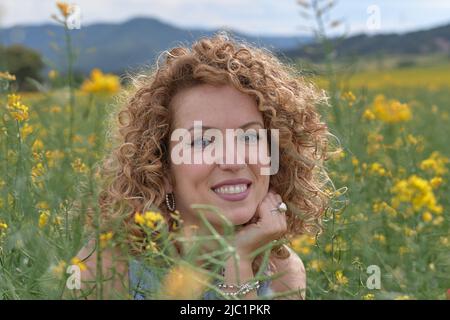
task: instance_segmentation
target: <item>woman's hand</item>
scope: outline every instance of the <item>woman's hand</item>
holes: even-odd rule
[[[287,229],[286,215],[278,211],[270,211],[277,208],[277,207],[282,200],[281,196],[277,194],[272,190],[269,190],[268,192],[257,208],[254,217],[236,233],[235,242],[235,248],[242,259],[250,259],[249,255],[257,249],[265,245],[271,241],[279,239],[286,233]]]

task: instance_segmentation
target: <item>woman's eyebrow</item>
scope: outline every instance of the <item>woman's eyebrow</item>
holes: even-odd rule
[[[264,127],[264,125],[259,121],[251,121],[239,127],[239,128],[244,129],[250,126],[255,125],[261,125],[259,126]],[[210,129],[218,129],[218,128],[207,126],[203,126],[201,127],[197,126],[193,126],[187,131],[190,131],[194,129],[195,128]]]

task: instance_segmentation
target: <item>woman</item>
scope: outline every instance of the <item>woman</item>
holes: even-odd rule
[[[267,51],[231,40],[226,35],[220,34],[210,38],[203,38],[194,43],[191,48],[177,47],[167,53],[164,64],[157,66],[150,76],[143,75],[137,78],[124,106],[117,114],[118,122],[114,150],[105,161],[102,173],[106,183],[100,198],[100,205],[108,220],[123,216],[123,226],[131,236],[139,233],[134,222],[137,214],[157,207],[169,225],[173,225],[174,212],[181,214],[181,233],[189,238],[195,225],[201,235],[208,232],[193,205],[204,204],[215,206],[235,228],[236,232],[233,244],[239,263],[230,258],[224,263],[223,282],[218,287],[224,294],[249,299],[292,292],[287,298],[300,299],[305,298],[306,276],[302,260],[286,245],[279,245],[271,250],[267,274],[279,274],[276,278],[260,283],[253,280],[261,264],[261,255],[254,257],[254,251],[274,241],[304,233],[316,234],[321,231],[320,219],[326,209],[329,200],[324,189],[327,176],[323,168],[326,152],[328,131],[315,108],[325,97]],[[129,292],[133,298],[150,298],[136,291],[137,287],[148,288],[152,286],[151,268],[138,259],[128,260],[119,248],[102,250],[101,268],[96,268],[99,258],[93,241],[77,255],[89,267],[83,274],[85,289],[94,286],[99,272],[110,281],[103,283],[103,293],[110,298],[116,298],[118,293]],[[180,161],[180,143],[184,143],[183,156],[204,155],[210,145],[216,148],[211,162]],[[271,163],[263,162],[259,153],[256,161],[252,161],[253,144],[270,153]],[[223,220],[213,212],[206,212],[205,219],[221,233]],[[262,174],[274,161],[274,151],[279,159],[279,166],[269,174]],[[176,129],[189,137],[188,143],[173,138]],[[278,141],[272,141],[262,128],[278,134]],[[209,135],[206,129],[213,129],[217,136]],[[210,245],[206,250],[214,251],[217,247]],[[205,294],[203,298],[214,298],[217,296]],[[105,212],[114,207],[114,214]],[[231,129],[232,135],[225,133]]]

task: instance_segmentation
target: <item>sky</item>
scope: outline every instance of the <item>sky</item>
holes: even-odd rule
[[[254,35],[299,35],[307,33],[304,26],[310,26],[311,22],[300,16],[300,7],[295,0],[72,0],[66,2],[78,4],[81,14],[81,26],[99,22],[122,22],[137,16],[147,16],[157,18],[162,21],[173,25],[185,28],[203,28],[208,29],[227,28]],[[384,33],[395,32],[400,33],[432,27],[450,23],[450,0],[339,0],[331,12],[330,21],[337,19],[344,22],[333,33],[338,34],[344,32],[349,34],[362,33]],[[6,27],[19,24],[39,24],[51,22],[50,14],[57,12],[54,0],[0,0],[0,27]],[[323,4],[331,0],[322,0]]]

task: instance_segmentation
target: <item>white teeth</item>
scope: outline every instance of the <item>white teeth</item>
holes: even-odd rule
[[[214,192],[218,193],[227,194],[233,194],[240,193],[244,192],[247,188],[247,185],[245,184],[238,184],[240,185],[236,185],[230,186],[231,185],[225,186],[224,186],[214,189]]]

